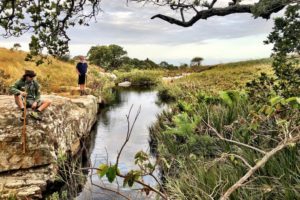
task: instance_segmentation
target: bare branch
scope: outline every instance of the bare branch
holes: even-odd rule
[[[236,190],[243,185],[243,183],[249,179],[255,172],[263,166],[264,166],[267,161],[273,156],[280,151],[286,147],[294,143],[296,143],[300,141],[300,135],[297,135],[299,136],[290,139],[283,142],[273,149],[265,154],[263,158],[257,162],[257,164],[253,167],[241,178],[233,185],[221,196],[220,200],[228,200],[231,194]]]
[[[213,8],[213,7],[217,1],[218,0],[213,0],[209,6],[210,9]]]
[[[126,138],[117,156],[116,163],[116,167],[118,167],[119,160],[122,152],[124,148],[128,142],[132,133],[133,128],[139,115],[141,111],[141,107],[140,105],[133,121],[132,125],[130,125],[130,116],[133,106],[133,104],[130,108],[128,115],[126,115],[127,123],[128,124],[127,129],[128,127],[127,131]]]
[[[203,120],[202,120],[206,125],[208,127],[222,140],[232,143],[233,143],[237,145],[246,147],[259,152],[263,154],[266,154],[266,152],[262,150],[252,146],[248,145],[244,143],[239,142],[234,140],[232,140],[225,138],[214,128],[209,124]]]
[[[243,162],[247,167],[251,169],[252,167],[248,162],[246,159],[239,155],[235,154],[231,154],[233,153],[229,154],[224,154],[227,156],[233,156],[237,158],[238,158],[243,161]]]

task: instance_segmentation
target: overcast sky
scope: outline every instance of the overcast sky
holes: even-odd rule
[[[102,0],[102,11],[97,18],[97,22],[91,21],[90,27],[74,27],[68,31],[70,38],[70,52],[72,56],[81,54],[85,55],[91,46],[100,45],[116,44],[121,46],[128,52],[128,56],[143,59],[148,58],[158,63],[162,61],[166,61],[174,64],[189,63],[192,58],[196,56],[200,56],[204,58],[204,64],[212,64],[249,59],[261,58],[268,57],[271,53],[271,46],[264,45],[263,43],[273,26],[273,20],[255,19],[249,14],[236,14],[223,17],[213,17],[206,20],[199,21],[191,27],[185,28],[167,23],[159,19],[150,20],[153,15],[160,13],[174,15],[166,8],[131,3],[126,6],[126,0]],[[14,43],[20,43],[24,50],[28,50],[29,34],[20,38],[0,39],[0,46],[11,48]],[[227,3],[227,0],[221,0],[221,3]],[[254,0],[247,0],[253,3]]]

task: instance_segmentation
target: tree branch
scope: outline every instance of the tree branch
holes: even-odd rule
[[[127,131],[126,138],[117,156],[116,163],[116,169],[118,166],[119,160],[122,152],[124,148],[129,140],[132,133],[133,128],[139,115],[141,111],[141,107],[140,105],[136,114],[133,122],[131,126],[130,123],[130,116],[133,106],[133,104],[130,108],[128,115],[126,115],[127,122],[128,126],[126,127],[128,127]]]
[[[267,161],[273,156],[280,151],[286,147],[294,143],[296,143],[300,141],[300,135],[298,135],[298,136],[285,141],[280,144],[275,148],[265,154],[265,155],[262,159],[258,161],[256,165],[253,167],[241,178],[233,185],[221,196],[220,200],[228,200],[231,194],[240,187],[241,187],[246,180],[250,177],[259,169],[263,166],[264,166]]]
[[[267,19],[269,19],[271,14],[279,11],[283,9],[288,4],[296,2],[296,0],[289,0],[283,1],[283,0],[275,4],[276,3],[269,5],[271,6],[264,8],[266,9],[260,10],[257,14],[257,8],[261,8],[260,2],[259,2],[255,4],[250,4],[242,5],[237,3],[227,7],[221,8],[213,8],[217,0],[213,0],[211,4],[210,3],[207,10],[202,10],[196,13],[196,15],[192,17],[189,21],[179,20],[172,17],[161,14],[158,14],[150,18],[152,19],[159,18],[163,20],[172,24],[175,24],[184,27],[189,27],[191,26],[199,20],[203,19],[207,19],[214,16],[224,16],[237,13],[251,13],[256,17],[261,17]],[[186,5],[185,4],[185,8],[188,6],[190,7],[190,5]]]
[[[172,24],[175,24],[184,27],[189,27],[191,26],[199,20],[202,19],[208,19],[209,17],[216,16],[224,16],[235,13],[251,13],[251,11],[252,5],[234,5],[236,6],[232,6],[224,8],[214,8],[206,10],[199,11],[197,14],[188,21],[185,22],[165,15],[159,14],[152,17],[150,18],[152,19],[159,18]]]
[[[262,150],[252,146],[248,145],[244,143],[243,143],[233,140],[225,138],[214,128],[209,124],[203,120],[202,120],[206,125],[208,127],[222,140],[232,143],[236,144],[237,145],[246,147],[259,152],[263,154],[266,154],[266,152]]]

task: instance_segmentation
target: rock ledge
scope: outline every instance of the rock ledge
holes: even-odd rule
[[[30,199],[42,198],[41,194],[46,188],[48,182],[53,182],[57,173],[57,168],[56,163],[58,155],[69,152],[75,155],[79,148],[81,138],[88,136],[96,120],[98,109],[98,99],[91,95],[73,99],[53,95],[41,96],[52,101],[52,105],[43,114],[43,121],[38,121],[28,118],[26,129],[27,139],[27,152],[23,154],[22,149],[21,136],[23,123],[20,119],[21,113],[15,104],[12,96],[0,95],[0,192],[0,198],[6,199],[11,194],[16,195],[19,199],[32,198]]]

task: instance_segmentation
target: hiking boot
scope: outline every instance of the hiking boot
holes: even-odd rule
[[[37,120],[41,121],[42,119],[40,112],[34,111],[33,111],[29,113],[30,116],[36,120]]]
[[[81,90],[80,92],[80,96],[83,96],[84,95],[84,91]]]

